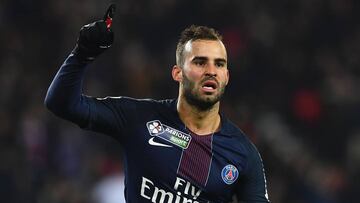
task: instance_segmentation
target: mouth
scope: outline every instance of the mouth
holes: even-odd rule
[[[214,92],[218,87],[218,83],[214,80],[209,80],[205,81],[202,85],[202,87],[203,91],[208,92]]]

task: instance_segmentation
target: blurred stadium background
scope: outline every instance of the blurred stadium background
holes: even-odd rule
[[[201,24],[215,27],[222,33],[228,50],[231,79],[222,106],[223,111],[243,129],[256,144],[262,154],[267,174],[270,199],[275,203],[359,203],[360,179],[360,14],[359,2],[354,0],[280,0],[272,1],[250,0],[214,0],[210,1],[170,0],[139,1],[119,0],[114,24],[115,38],[114,46],[94,62],[86,74],[85,94],[100,96],[121,95],[143,98],[171,98],[177,96],[177,84],[171,80],[170,71],[175,61],[176,42],[181,30],[191,24]],[[35,202],[40,203],[111,203],[118,199],[122,185],[121,145],[108,137],[80,130],[77,126],[58,119],[44,108],[43,101],[47,88],[58,68],[75,44],[78,31],[82,25],[101,18],[108,5],[109,1],[83,0],[79,1],[65,0],[40,0],[36,1],[16,0],[2,0],[0,4],[0,107],[0,202],[9,203]]]

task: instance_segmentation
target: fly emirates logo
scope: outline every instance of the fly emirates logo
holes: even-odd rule
[[[197,198],[201,195],[201,190],[196,187],[189,182],[185,180],[178,177],[177,177],[174,185],[174,189],[178,192],[175,194],[171,192],[167,191],[166,191],[160,188],[156,187],[152,181],[144,177],[142,177],[142,182],[141,189],[140,193],[142,197],[147,199],[154,203],[201,203],[197,201]],[[188,196],[192,196],[192,199],[188,199],[187,197],[182,196],[182,194],[186,194]]]

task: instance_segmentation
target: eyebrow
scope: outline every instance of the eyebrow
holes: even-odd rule
[[[208,59],[208,57],[202,56],[196,56],[190,61],[202,60],[203,61],[207,61]],[[216,57],[215,62],[220,62],[227,63],[227,60],[223,58],[217,58]]]

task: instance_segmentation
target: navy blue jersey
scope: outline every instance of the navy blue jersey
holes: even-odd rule
[[[125,156],[124,162],[125,170],[125,196],[127,202],[182,203],[219,202],[228,203],[234,201],[252,203],[269,202],[267,197],[265,176],[261,158],[256,148],[243,133],[243,132],[221,114],[221,130],[212,134],[199,136],[189,130],[179,118],[176,108],[177,100],[167,100],[135,99],[127,97],[118,97],[96,98],[81,95],[82,81],[86,64],[79,63],[74,56],[70,56],[64,63],[52,82],[45,100],[47,107],[57,115],[78,124],[80,127],[112,136],[123,145]]]

